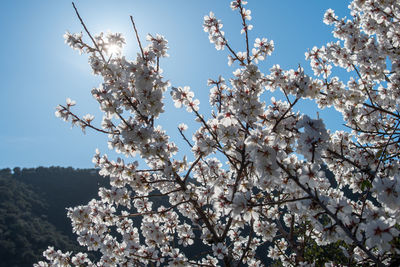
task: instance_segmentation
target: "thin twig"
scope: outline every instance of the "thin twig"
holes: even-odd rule
[[[242,2],[239,2],[239,6],[240,6],[239,10],[241,15],[242,20],[242,24],[244,28],[245,34],[246,45],[247,59],[247,64],[250,64],[251,60],[250,61],[249,46],[248,29],[248,25],[246,24],[245,17],[243,13],[244,8],[243,7],[241,3]]]
[[[117,130],[113,131],[107,131],[96,127],[84,120],[80,118],[69,110],[69,109],[62,105],[58,105],[62,108],[68,112],[68,115],[72,116],[76,122],[80,122],[80,123],[84,124],[85,127],[88,127],[96,131],[107,134],[119,135],[121,133]]]
[[[86,32],[92,41],[100,55],[105,63],[108,62],[105,59],[105,58],[102,53],[95,40],[90,33],[86,26],[77,9],[74,3],[75,2],[72,2],[73,8],[74,8],[77,15],[80,21]]]
[[[190,147],[193,148],[193,146],[187,138],[183,133],[183,132],[178,126],[178,130],[183,138]]]
[[[139,37],[138,32],[137,30],[132,16],[130,16],[131,21],[135,32],[136,38],[138,42],[138,44],[140,48],[143,60],[144,58],[145,60],[144,51]]]
[[[202,157],[203,156],[199,156],[192,164],[187,173],[184,179],[183,180],[183,181],[185,184],[187,180],[190,174],[190,173],[192,170]]]

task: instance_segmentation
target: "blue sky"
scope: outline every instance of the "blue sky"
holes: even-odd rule
[[[2,2],[0,55],[2,62],[0,66],[1,83],[0,88],[0,168],[10,167],[69,166],[80,168],[92,167],[91,159],[96,148],[108,154],[106,136],[90,131],[85,135],[77,128],[71,129],[70,125],[55,117],[54,112],[57,104],[63,104],[68,96],[77,101],[76,112],[81,115],[91,113],[96,116],[95,122],[99,123],[101,116],[95,101],[90,94],[90,90],[101,82],[100,78],[92,75],[85,55],[81,55],[64,44],[63,35],[66,31],[79,32],[83,30],[75,14],[70,1],[63,0],[19,1],[7,0]],[[176,0],[172,1],[158,0],[117,0],[113,1],[99,0],[76,0],[76,4],[90,31],[94,34],[103,31],[121,32],[126,36],[127,46],[124,50],[127,58],[133,59],[138,51],[128,16],[133,16],[143,41],[146,33],[159,33],[165,36],[169,42],[169,57],[161,62],[165,77],[174,86],[190,86],[200,100],[200,109],[205,114],[208,109],[208,94],[207,79],[222,75],[228,80],[234,68],[227,66],[227,51],[216,51],[202,28],[203,16],[212,11],[223,21],[226,37],[237,51],[245,51],[238,14],[229,8],[229,1],[201,0]],[[247,7],[252,11],[254,29],[249,37],[252,41],[257,37],[265,37],[275,41],[275,52],[260,68],[266,73],[272,65],[279,64],[285,69],[295,68],[301,63],[311,75],[303,54],[310,48],[323,45],[332,40],[331,28],[321,22],[326,9],[333,8],[340,17],[349,15],[347,7],[349,1],[327,0],[314,0],[300,1],[294,0],[274,1],[270,0],[260,1],[250,0]],[[162,125],[179,145],[184,145],[179,139],[176,127],[181,122],[189,123],[193,117],[182,110],[175,110],[167,93],[166,112],[161,118]],[[330,109],[319,113],[330,129],[342,129],[341,117]],[[317,107],[304,100],[299,109],[315,117]]]

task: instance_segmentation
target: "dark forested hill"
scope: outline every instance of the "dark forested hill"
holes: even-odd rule
[[[78,170],[71,168],[52,167],[48,168],[39,167],[34,169],[23,169],[15,168],[12,172],[9,168],[0,170],[0,266],[29,266],[41,259],[42,253],[49,245],[64,251],[74,251],[81,250],[72,231],[70,220],[66,217],[66,208],[86,203],[97,196],[98,187],[107,185],[107,180],[99,176],[95,170]]]

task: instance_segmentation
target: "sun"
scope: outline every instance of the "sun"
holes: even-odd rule
[[[107,46],[107,54],[110,56],[114,55],[118,55],[120,54],[122,49],[119,45],[115,44],[111,44]]]

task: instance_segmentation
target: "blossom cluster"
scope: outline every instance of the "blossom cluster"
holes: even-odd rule
[[[396,1],[355,0],[350,4],[351,20],[339,19],[331,8],[325,13],[324,22],[334,27],[333,34],[338,40],[319,48],[315,46],[305,54],[314,73],[307,76],[302,66],[286,71],[276,64],[264,73],[259,63],[273,52],[274,42],[265,38],[255,38],[253,49],[249,44],[251,11],[244,8],[246,1],[234,0],[229,6],[240,15],[246,46],[244,51],[234,51],[222,30],[222,23],[212,12],[204,18],[203,28],[218,51],[227,47],[230,67],[238,63],[229,81],[220,76],[216,79],[209,79],[211,113],[203,116],[193,91],[187,86],[171,88],[161,75],[160,58],[167,56],[167,41],[160,35],[147,35],[149,45],[141,50],[134,61],[129,61],[119,53],[108,53],[111,42],[122,48],[125,39],[119,34],[98,35],[93,39],[94,45],[86,45],[81,34],[66,34],[66,42],[73,48],[89,54],[89,61],[95,75],[101,75],[105,82],[91,91],[104,114],[100,128],[95,126],[91,114],[80,118],[71,111],[76,102],[68,99],[66,105],[57,107],[56,115],[84,129],[88,127],[108,135],[109,148],[128,157],[140,156],[148,166],[140,168],[137,161],[127,162],[120,158],[115,161],[97,151],[93,161],[101,175],[109,177],[111,188],[99,188],[99,199],[92,199],[89,204],[67,209],[80,244],[102,255],[97,262],[90,261],[85,254],[65,253],[49,248],[44,254],[48,262],[40,262],[36,266],[143,266],[147,265],[168,266],[265,266],[259,256],[264,255],[284,266],[314,266],[323,263],[327,266],[353,265],[380,266],[394,263],[399,254],[400,192],[399,156],[400,124],[399,104],[400,94],[400,4]],[[200,125],[189,139],[185,136],[186,124],[181,123],[177,128],[193,153],[180,160],[177,155],[178,148],[158,123],[163,109],[164,94],[168,89],[177,108],[185,107]],[[331,131],[326,129],[323,120],[295,111],[294,106],[305,98],[315,101],[321,109],[332,107],[341,113],[349,131]],[[317,255],[308,255],[309,248],[316,246],[326,250],[337,248],[328,258],[319,259]],[[333,75],[335,68],[344,68],[352,74],[347,82]],[[279,90],[284,97],[266,102],[264,97]],[[190,255],[187,251],[196,244],[205,248],[197,255]],[[166,200],[168,204],[158,205],[156,199]]]

